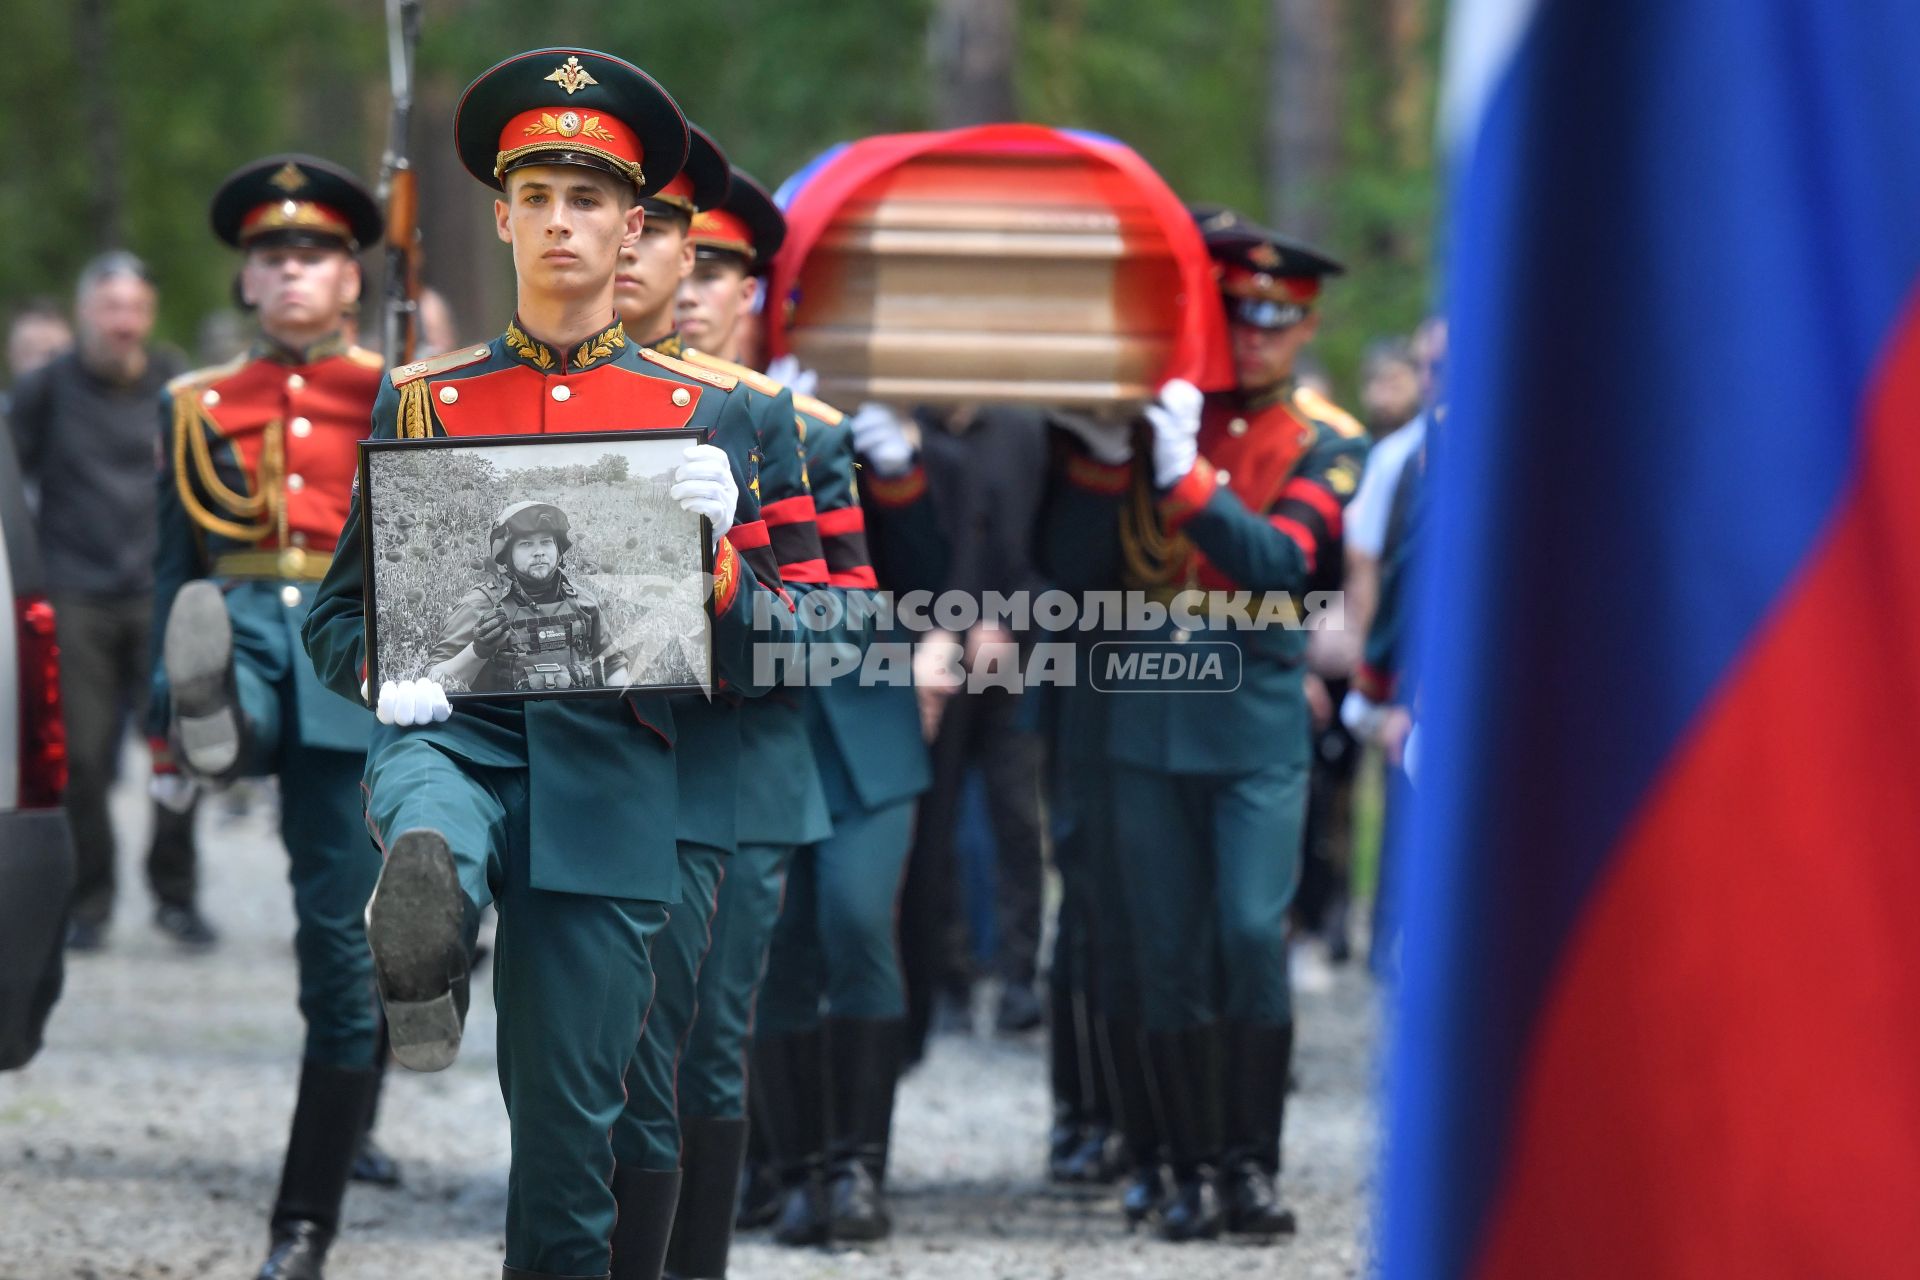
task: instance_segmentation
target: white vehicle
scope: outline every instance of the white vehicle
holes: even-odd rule
[[[0,428],[0,619],[0,1071],[24,1065],[39,1050],[42,1030],[63,983],[62,950],[75,870],[69,827],[62,804],[67,772],[66,744],[60,704],[54,621],[10,435]]]

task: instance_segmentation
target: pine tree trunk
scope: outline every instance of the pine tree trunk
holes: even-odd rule
[[[125,182],[121,161],[119,113],[114,99],[113,42],[110,28],[112,0],[76,0],[72,10],[74,51],[84,82],[94,89],[82,95],[85,101],[86,141],[92,173],[92,185],[88,211],[91,244],[97,249],[125,246],[124,194]]]
[[[1268,160],[1268,207],[1277,229],[1318,244],[1329,241],[1329,193],[1340,160],[1342,43],[1338,0],[1274,0],[1266,144]]]
[[[1016,0],[937,0],[928,30],[928,58],[933,77],[933,108],[935,124],[943,128],[1015,119],[1014,78],[1017,26]]]

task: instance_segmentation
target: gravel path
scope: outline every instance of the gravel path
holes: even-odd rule
[[[292,1099],[300,1034],[283,857],[263,815],[202,814],[205,902],[225,941],[212,955],[184,956],[153,931],[132,851],[144,835],[144,813],[132,780],[117,802],[129,871],[108,952],[74,961],[43,1052],[27,1070],[0,1077],[0,1280],[249,1280],[260,1259]],[[1333,972],[1306,955],[1298,967],[1303,1041],[1288,1129],[1288,1195],[1303,1224],[1299,1237],[1271,1248],[1234,1245],[1172,1247],[1124,1233],[1111,1196],[1054,1190],[1040,1176],[1048,1108],[1041,1042],[944,1036],[902,1088],[894,1146],[896,1239],[865,1251],[791,1252],[747,1236],[736,1245],[732,1274],[742,1280],[924,1277],[928,1280],[1062,1280],[1066,1277],[1192,1280],[1196,1277],[1349,1277],[1364,1272],[1371,1162],[1377,1133],[1372,1098],[1375,996],[1355,965]],[[328,1273],[333,1280],[493,1279],[501,1261],[507,1136],[494,1075],[494,1015],[484,981],[477,986],[463,1055],[450,1071],[426,1077],[395,1069],[388,1086],[379,1133],[407,1172],[400,1191],[353,1187]]]

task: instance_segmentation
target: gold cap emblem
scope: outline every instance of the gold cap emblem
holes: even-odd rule
[[[1255,266],[1270,269],[1280,266],[1280,255],[1273,245],[1266,243],[1261,243],[1249,252],[1249,259]]]
[[[290,195],[303,189],[308,183],[306,176],[294,162],[288,161],[269,179],[270,183]]]
[[[565,62],[544,79],[558,84],[570,95],[586,86],[598,84],[597,80],[584,68],[580,66],[577,56],[569,56]]]
[[[569,110],[559,115],[557,123],[558,131],[562,137],[572,137],[579,133],[581,128],[581,118],[578,113]]]

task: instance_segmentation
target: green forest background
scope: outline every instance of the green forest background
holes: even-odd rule
[[[1319,353],[1348,397],[1360,351],[1374,337],[1407,333],[1431,304],[1436,214],[1432,124],[1440,0],[748,0],[671,4],[648,0],[426,0],[412,147],[422,177],[427,281],[451,299],[462,341],[495,333],[511,304],[508,257],[492,239],[488,195],[456,167],[449,141],[451,109],[463,84],[494,60],[528,47],[574,43],[626,56],[654,74],[739,163],[773,186],[831,143],[868,134],[1008,117],[1101,130],[1134,145],[1186,200],[1226,202],[1327,247],[1352,268],[1327,298]],[[18,56],[0,86],[0,117],[13,122],[11,160],[0,177],[0,219],[10,251],[0,257],[0,312],[39,294],[66,299],[79,266],[99,248],[124,244],[153,264],[162,293],[161,339],[194,352],[205,317],[225,307],[234,261],[207,231],[206,204],[216,183],[239,163],[276,150],[311,150],[375,178],[388,120],[387,38],[382,0],[71,0],[59,5],[8,5],[7,35]]]

